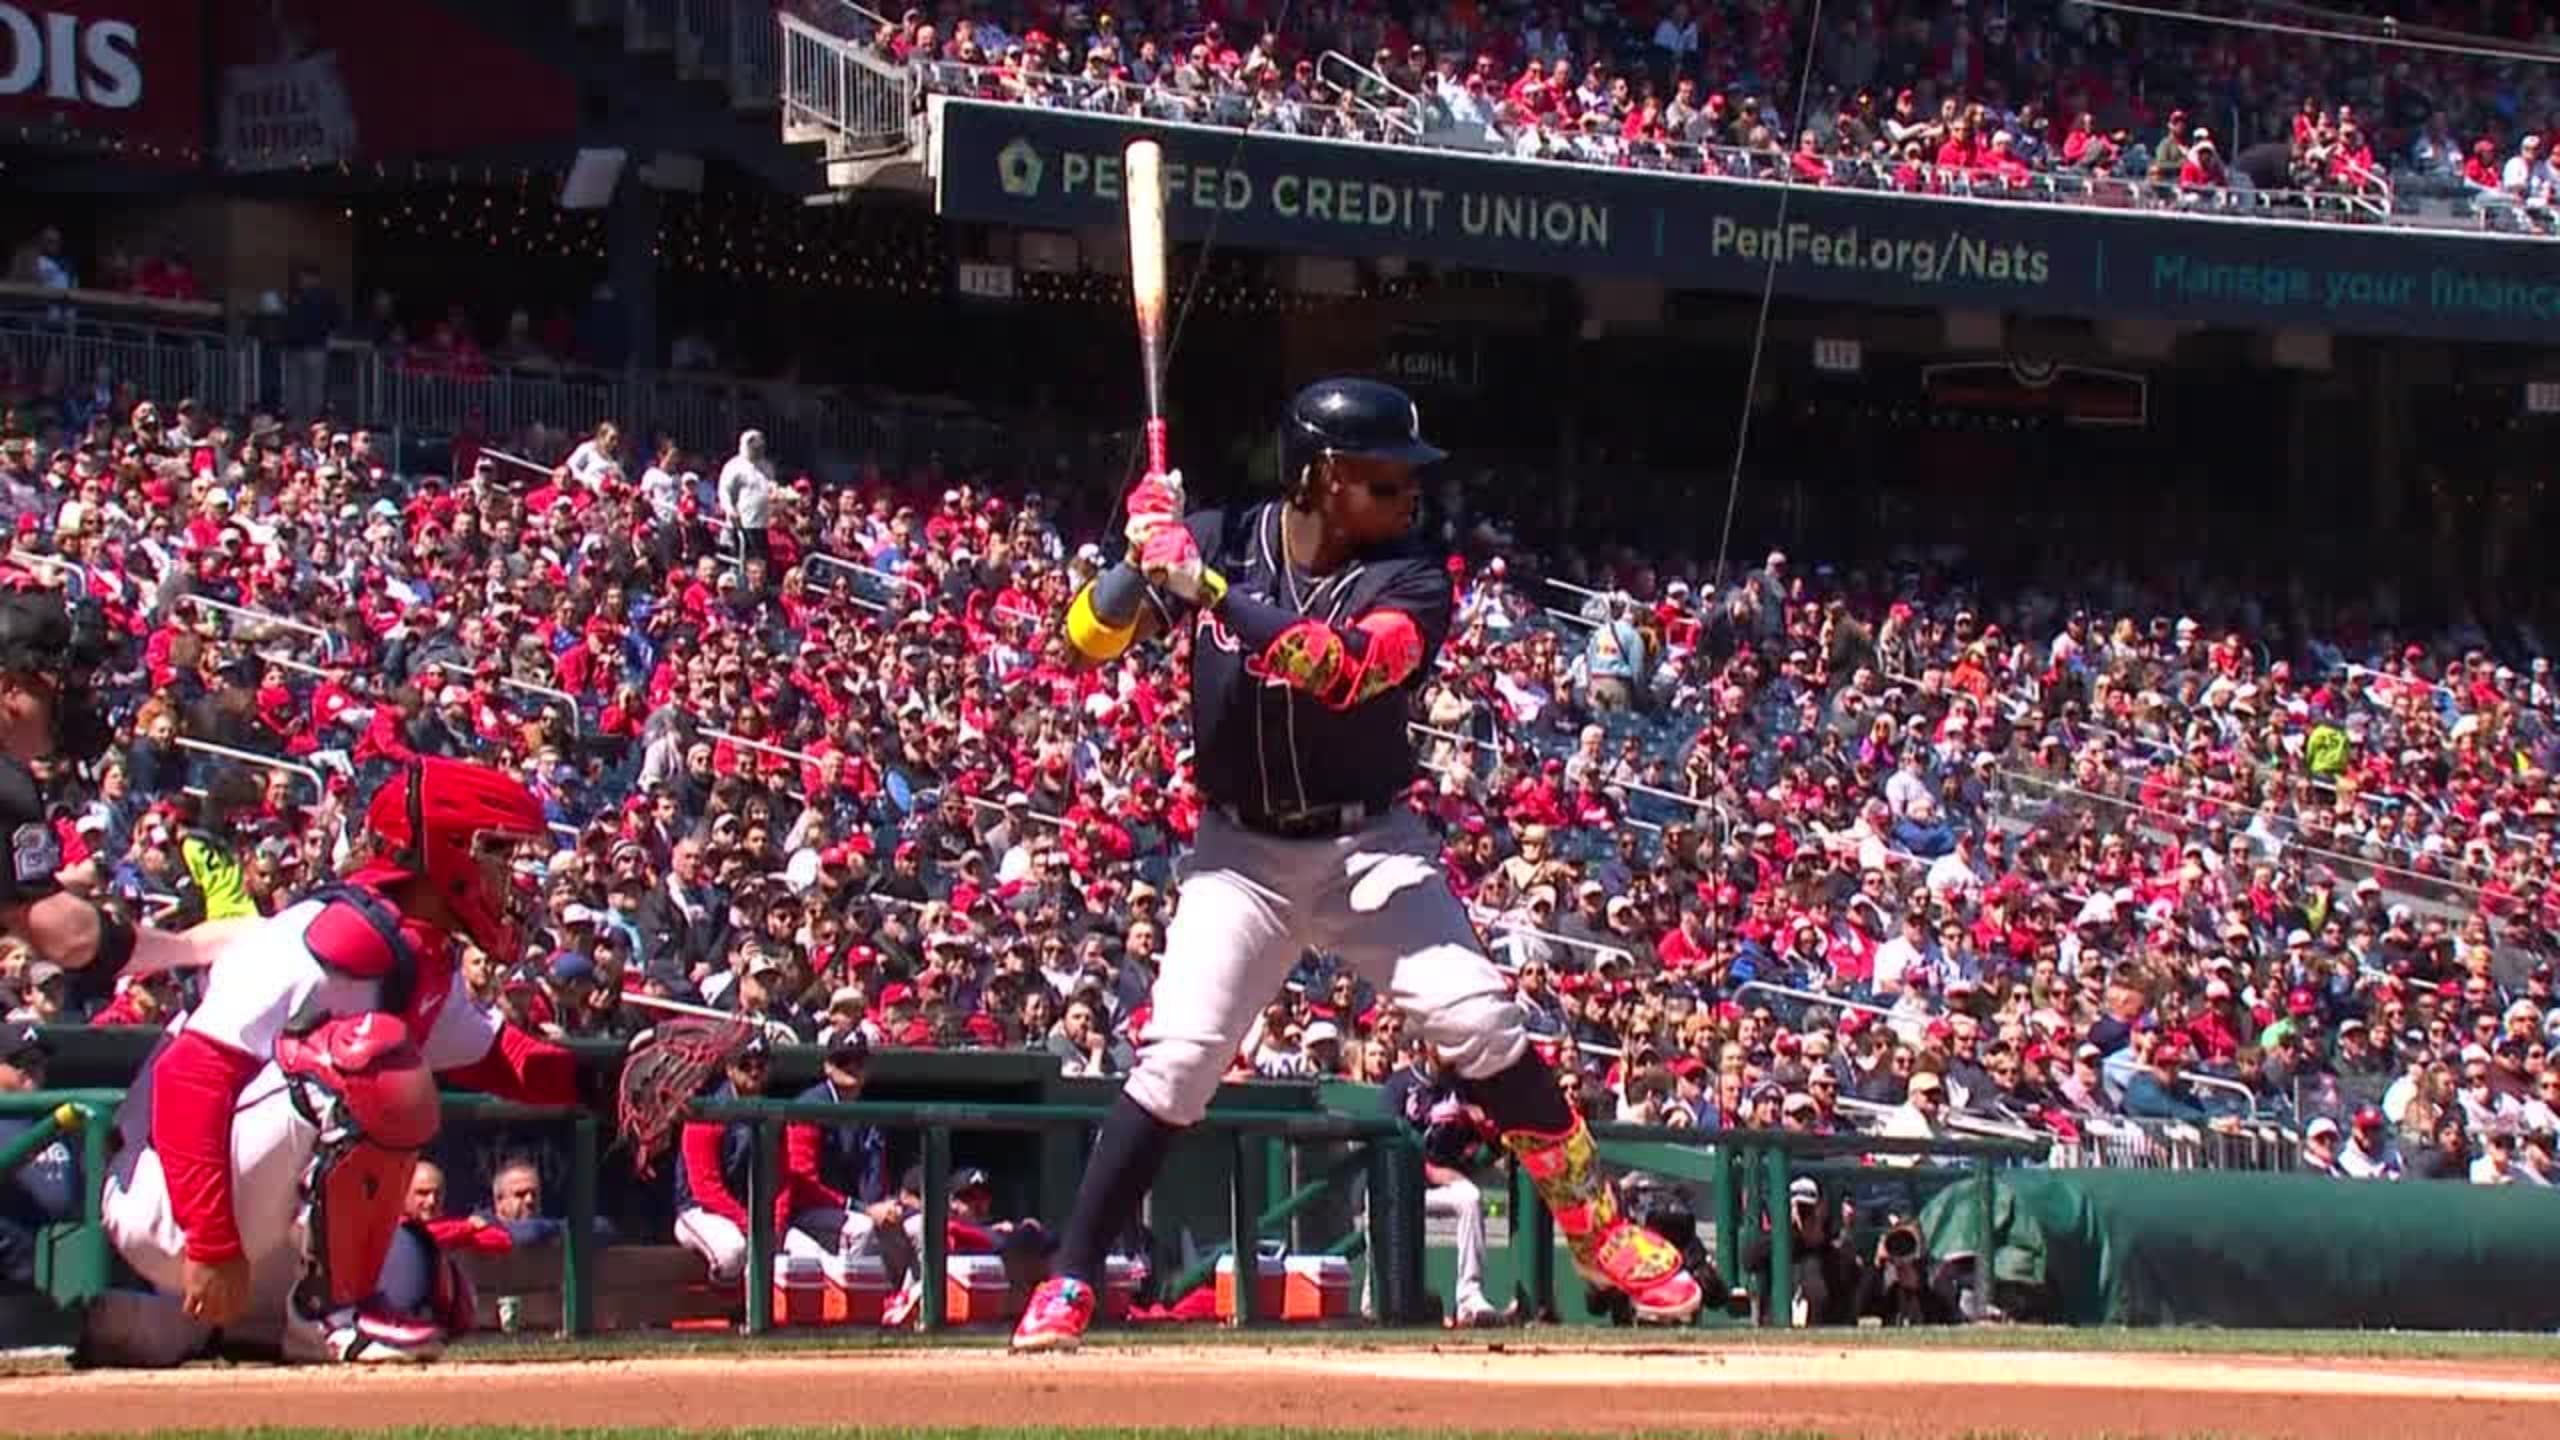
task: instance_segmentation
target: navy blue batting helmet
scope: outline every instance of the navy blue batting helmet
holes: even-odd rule
[[[1298,472],[1311,460],[1325,453],[1347,454],[1418,466],[1445,459],[1445,452],[1423,440],[1418,410],[1408,394],[1393,386],[1365,379],[1331,378],[1308,385],[1293,397],[1280,431],[1284,482],[1294,484]]]

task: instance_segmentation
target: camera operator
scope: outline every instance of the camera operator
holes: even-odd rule
[[[1792,1305],[1795,1325],[1847,1326],[1858,1322],[1863,1268],[1842,1242],[1850,1232],[1853,1209],[1846,1199],[1827,1203],[1814,1179],[1804,1177],[1791,1182],[1788,1212],[1795,1270],[1791,1292],[1766,1286],[1773,1302]],[[1771,1267],[1771,1242],[1765,1231],[1745,1238],[1740,1257],[1745,1276],[1764,1281]]]
[[[1864,1272],[1857,1307],[1858,1317],[1876,1317],[1888,1326],[1958,1324],[1964,1318],[1953,1288],[1952,1267],[1933,1263],[1926,1249],[1925,1240],[1917,1226],[1899,1219],[1880,1236],[1872,1267]]]

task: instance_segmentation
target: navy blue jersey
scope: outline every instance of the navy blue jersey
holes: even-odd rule
[[[1408,680],[1340,710],[1302,691],[1248,671],[1252,657],[1229,628],[1206,611],[1196,615],[1192,663],[1196,781],[1205,798],[1250,812],[1280,815],[1349,804],[1385,804],[1407,788],[1417,772],[1408,730],[1413,692],[1431,668],[1453,620],[1453,602],[1443,557],[1412,537],[1370,549],[1319,581],[1284,563],[1280,501],[1236,511],[1198,512],[1186,519],[1208,565],[1222,573],[1232,591],[1341,629],[1374,612],[1400,612],[1422,637],[1421,659]]]

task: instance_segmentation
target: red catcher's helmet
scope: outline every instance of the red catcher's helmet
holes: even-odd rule
[[[546,815],[532,793],[519,781],[493,768],[437,757],[425,757],[402,778],[386,782],[372,799],[365,823],[383,846],[377,864],[432,885],[455,913],[472,943],[502,965],[515,963],[521,944],[511,913],[511,863],[515,846],[548,840]]]

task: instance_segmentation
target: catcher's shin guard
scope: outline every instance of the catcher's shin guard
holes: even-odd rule
[[[1702,1290],[1685,1268],[1679,1250],[1667,1240],[1626,1218],[1599,1167],[1595,1140],[1579,1118],[1561,1135],[1522,1130],[1505,1131],[1501,1140],[1527,1171],[1566,1240],[1578,1270],[1592,1285],[1624,1293],[1641,1321],[1682,1324],[1694,1318],[1702,1302]]]
[[[319,1129],[318,1139],[304,1179],[307,1269],[295,1302],[306,1314],[319,1314],[364,1302],[373,1295],[401,1218],[417,1155],[438,1131],[439,1103],[434,1079],[398,1017],[370,1013],[334,1019],[279,1040],[277,1055],[296,1108]]]

